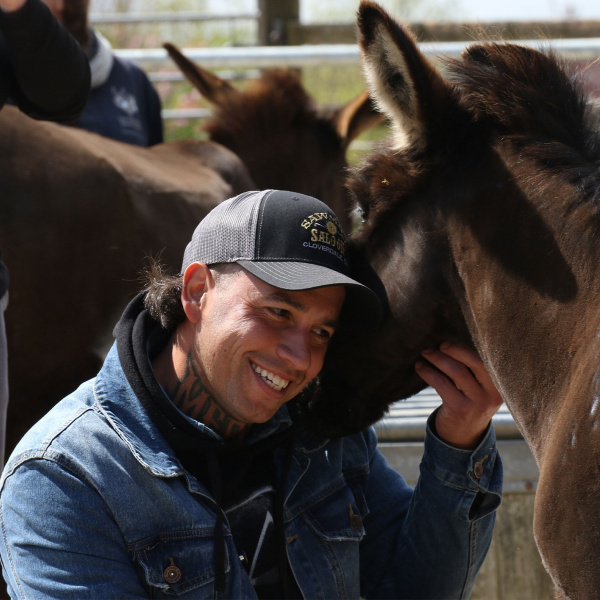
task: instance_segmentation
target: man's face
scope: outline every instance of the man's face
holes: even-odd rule
[[[89,0],[42,0],[48,7],[57,20],[64,26],[82,46],[86,45],[89,39],[87,29],[87,17],[89,5]]]
[[[204,384],[213,395],[216,403],[229,417],[246,424],[267,422],[282,405],[294,397],[320,372],[329,340],[334,332],[345,295],[345,288],[337,286],[304,291],[291,292],[272,287],[240,268],[236,273],[223,275],[202,295],[200,320],[195,326],[194,358]]]
[[[54,16],[62,23],[62,19],[63,11],[65,10],[65,6],[68,0],[42,0],[48,7]]]

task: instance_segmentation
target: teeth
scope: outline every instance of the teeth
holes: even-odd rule
[[[252,364],[252,368],[258,373],[269,386],[277,391],[279,391],[286,388],[290,381],[285,380],[280,377],[261,368],[256,365]]]

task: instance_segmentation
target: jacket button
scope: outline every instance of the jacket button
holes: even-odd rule
[[[361,517],[357,514],[355,514],[353,510],[352,505],[349,505],[349,510],[350,524],[352,529],[357,532],[361,530],[363,525]]]
[[[181,572],[179,568],[173,564],[173,559],[169,559],[171,560],[171,565],[167,567],[164,571],[163,575],[166,582],[170,584],[177,583],[181,578]]]
[[[484,461],[488,458],[488,455],[485,455],[481,460],[475,463],[474,468],[474,474],[477,479],[481,478],[484,472],[484,468],[483,465]]]
[[[360,516],[355,514],[351,516],[351,521],[350,519],[352,529],[357,532],[361,530],[362,528],[362,520]]]

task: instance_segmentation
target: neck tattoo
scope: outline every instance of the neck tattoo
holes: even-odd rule
[[[185,414],[209,427],[224,438],[232,438],[239,437],[247,430],[247,426],[229,417],[218,405],[214,397],[204,384],[193,361],[192,353],[189,352],[186,358],[185,370],[181,377],[177,376],[177,382],[166,390],[175,405]]]

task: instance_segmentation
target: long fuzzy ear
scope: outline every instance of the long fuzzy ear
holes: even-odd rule
[[[435,100],[436,94],[441,94],[447,99],[449,88],[437,70],[420,51],[412,34],[393,20],[378,4],[370,1],[362,1],[358,13],[359,41],[362,51],[364,74],[373,97],[381,111],[387,115],[393,125],[395,145],[397,149],[411,146],[418,150],[423,150],[427,145],[428,121],[432,116],[432,104]]]
[[[170,43],[163,44],[169,55],[177,65],[186,77],[200,92],[207,100],[213,104],[219,106],[228,98],[236,94],[240,94],[239,90],[226,81],[194,63],[185,56],[177,47]]]
[[[337,133],[342,141],[343,147],[346,147],[363,132],[371,128],[376,126],[384,120],[384,116],[376,109],[372,100],[366,92],[364,92],[337,110],[334,119]]]

